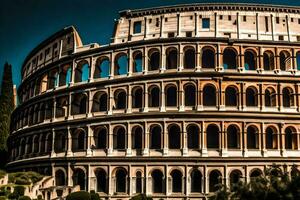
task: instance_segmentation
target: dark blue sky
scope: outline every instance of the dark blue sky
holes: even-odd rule
[[[102,44],[108,43],[113,31],[113,20],[118,17],[118,11],[128,9],[142,8],[168,5],[192,3],[215,2],[248,3],[283,4],[296,6],[300,6],[300,0],[231,0],[224,1],[220,0],[200,1],[192,0],[101,0],[13,0],[0,0],[0,76],[2,80],[3,66],[6,60],[13,65],[13,79],[15,84],[19,85],[20,81],[20,69],[23,61],[27,54],[38,44],[52,34],[66,26],[73,25],[76,27],[82,39],[84,44],[95,42]]]

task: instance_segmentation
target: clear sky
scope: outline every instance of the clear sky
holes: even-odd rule
[[[242,3],[259,3],[270,4],[300,6],[300,0],[287,0],[285,1],[279,0],[201,0],[135,0],[47,0],[0,0],[0,79],[2,79],[3,66],[6,60],[13,65],[13,80],[16,85],[20,85],[20,68],[27,54],[42,41],[52,34],[66,26],[74,25],[82,38],[84,44],[95,42],[102,44],[107,44],[111,38],[113,29],[114,19],[118,18],[118,11],[127,9],[131,9],[190,3],[219,2]]]

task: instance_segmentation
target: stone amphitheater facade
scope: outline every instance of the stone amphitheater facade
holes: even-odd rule
[[[121,11],[119,19],[115,23],[113,35],[108,45],[91,44],[83,45],[79,35],[74,27],[67,27],[53,35],[40,44],[27,56],[22,67],[22,83],[18,89],[19,103],[12,116],[12,131],[8,141],[11,157],[8,166],[9,170],[34,170],[53,177],[54,188],[43,191],[46,200],[64,195],[66,190],[79,185],[82,190],[94,190],[107,199],[128,199],[138,193],[144,193],[156,199],[201,199],[215,191],[219,182],[230,186],[240,180],[247,181],[263,173],[265,168],[276,162],[283,170],[293,174],[292,165],[299,165],[300,132],[300,8],[264,5],[230,4],[192,4],[136,10]]]

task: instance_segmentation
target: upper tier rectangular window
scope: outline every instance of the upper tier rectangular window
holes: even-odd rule
[[[134,34],[139,33],[141,33],[141,21],[138,21],[134,22],[134,27],[133,32]]]
[[[203,18],[202,21],[202,28],[205,29],[209,29],[210,27],[210,19],[208,18]]]

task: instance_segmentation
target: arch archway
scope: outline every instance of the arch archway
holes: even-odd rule
[[[235,125],[230,125],[227,129],[227,140],[228,148],[231,149],[236,149],[240,148],[239,131]]]
[[[247,148],[250,149],[258,149],[259,146],[258,141],[258,130],[257,128],[253,126],[249,126],[247,129]]]
[[[290,108],[288,107],[294,106],[293,90],[291,88],[287,87],[285,87],[285,89],[284,87],[282,91],[283,99],[283,107],[285,107]]]
[[[219,149],[219,130],[218,126],[217,126],[213,124],[209,124],[206,130],[207,146],[207,148],[214,149]]]
[[[188,84],[190,85],[185,86],[184,89],[185,107],[186,106],[195,106],[196,104],[196,90],[194,85]]]
[[[127,187],[127,171],[125,169],[121,168],[119,169],[117,169],[116,174],[116,192],[119,193],[126,193]]]
[[[106,57],[102,57],[98,59],[97,59],[94,72],[94,76],[95,80],[97,78],[105,78],[109,77],[110,69],[110,62],[108,58]]]
[[[279,55],[280,59],[279,57],[280,63],[280,70],[285,71],[289,71],[287,70],[291,69],[291,57],[289,52],[285,51],[281,51]]]
[[[156,86],[154,86],[150,88],[149,91],[149,107],[159,107],[160,105],[160,89]]]
[[[276,105],[276,94],[274,89],[272,88],[267,88],[265,91],[265,106],[268,107],[275,107]]]
[[[94,136],[95,144],[97,149],[106,149],[107,147],[107,129],[104,127],[99,127],[94,130]]]
[[[220,171],[216,170],[214,170],[210,172],[209,177],[209,192],[213,192],[217,191],[219,187],[218,186],[221,182],[222,184],[222,173],[221,175]]]
[[[79,185],[80,186],[80,190],[86,190],[86,177],[85,173],[82,169],[78,168],[80,169],[76,169],[73,174],[73,186]]]
[[[143,106],[143,89],[140,87],[136,87],[138,88],[134,88],[132,94],[132,107],[135,108],[142,108]]]
[[[285,130],[285,148],[289,150],[297,150],[298,146],[297,133],[295,128],[291,127],[287,127]]]
[[[107,176],[106,172],[102,169],[97,169],[99,170],[96,170],[95,174],[96,174],[97,190],[97,192],[107,193]]]
[[[183,177],[182,173],[178,170],[177,171],[176,169],[172,171],[170,175],[171,175],[172,181],[172,192],[175,193],[181,193],[182,191],[182,177]]]
[[[199,139],[199,134],[200,136],[199,131],[200,133],[198,126],[194,125],[191,125],[187,127],[188,143],[188,148],[191,149],[198,149],[199,147],[200,142]]]
[[[84,130],[82,129],[76,129],[72,135],[72,150],[75,151],[82,151],[86,149],[86,134]]]
[[[202,190],[202,177],[203,179],[201,172],[197,169],[193,169],[193,171],[191,173],[191,192],[194,193],[200,193]]]
[[[143,56],[141,51],[137,51],[133,53],[133,71],[134,73],[138,72],[142,72],[143,70]]]
[[[94,94],[93,99],[92,112],[102,112],[107,111],[108,96],[106,92],[102,92],[100,91]]]
[[[173,85],[169,85],[171,86],[167,86],[166,89],[166,106],[177,106],[177,87]]]
[[[233,170],[230,174],[230,185],[231,189],[235,189],[235,186],[241,181],[242,173],[238,170]]]
[[[143,147],[143,129],[139,126],[135,126],[134,128],[133,126],[132,133],[132,148],[135,149],[142,149]]]
[[[228,106],[237,106],[238,104],[238,92],[236,88],[232,86],[228,86],[225,91],[225,105]]]
[[[216,106],[216,88],[214,86],[210,85],[206,85],[203,89],[203,105],[206,106]]]
[[[237,69],[237,55],[236,51],[230,48],[226,48],[223,53],[223,67],[225,70],[228,69]]]
[[[181,147],[181,134],[180,127],[178,125],[172,124],[174,125],[170,125],[168,128],[169,149],[180,149]]]
[[[55,185],[58,186],[65,186],[66,184],[66,177],[64,171],[59,169],[59,171],[58,169],[55,173]]]
[[[127,105],[127,96],[125,90],[119,89],[121,90],[118,90],[114,92],[115,106],[116,109],[126,109]]]
[[[245,70],[256,70],[256,62],[257,56],[254,52],[250,50],[246,50],[244,54],[244,58],[245,62],[244,66]]]
[[[162,146],[162,133],[161,133],[162,131],[160,126],[156,125],[155,124],[152,128],[151,126],[150,132],[151,136],[150,147],[152,149],[160,149],[162,148],[161,144]]]
[[[176,48],[171,47],[167,49],[166,52],[166,69],[177,69],[178,57],[178,53]]]
[[[115,66],[114,75],[123,75],[127,74],[128,70],[128,58],[127,54],[123,53],[118,53],[120,54],[116,55],[115,60]]]
[[[255,107],[253,106],[258,106],[258,101],[257,90],[255,88],[249,87],[246,90],[246,106],[250,106],[248,107],[252,106]]]
[[[148,53],[149,57],[148,68],[150,69],[148,69],[149,71],[158,70],[160,66],[160,56],[161,58],[159,50],[155,49],[150,49]]]
[[[202,68],[214,69],[215,67],[215,51],[213,49],[209,48],[204,48],[202,51],[201,64],[202,62]]]
[[[126,139],[125,134],[126,132],[124,127],[120,126],[115,128],[114,129],[114,136],[113,141],[114,149],[123,150],[126,148]]]
[[[164,178],[163,173],[159,170],[155,170],[151,173],[152,181],[152,192],[155,193],[163,193],[164,191]]]
[[[193,47],[188,47],[190,48],[185,49],[184,54],[184,68],[187,69],[194,69],[195,67],[195,61],[196,57],[195,55],[195,51]]]
[[[277,142],[277,136],[275,128],[271,127],[268,127],[266,130],[266,141],[265,139],[266,143],[266,148],[269,149],[276,149],[278,145]]]
[[[263,64],[264,70],[268,71],[270,70],[274,70],[274,54],[270,51],[266,51],[265,53],[264,51],[263,58]]]
[[[75,83],[84,82],[88,81],[89,77],[89,69],[90,67],[88,62],[84,60],[85,61],[80,61],[77,65],[75,69],[75,77],[74,81]]]

